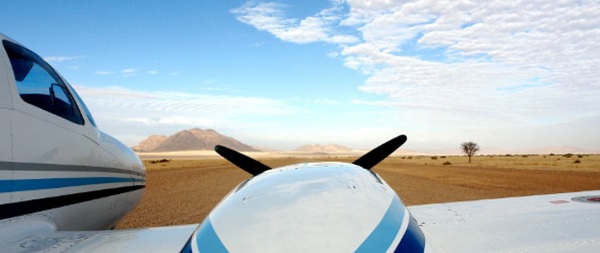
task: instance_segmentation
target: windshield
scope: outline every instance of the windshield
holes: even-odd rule
[[[71,93],[63,81],[51,66],[35,53],[23,47],[8,41],[4,40],[3,44],[10,61],[19,95],[24,102],[76,124],[83,125],[84,121]]]
[[[96,123],[91,113],[86,105],[78,94],[67,81],[63,79],[64,80],[66,85],[69,86],[70,89],[74,95],[74,96],[77,101],[77,102],[87,117],[89,122],[95,127],[97,127]]]

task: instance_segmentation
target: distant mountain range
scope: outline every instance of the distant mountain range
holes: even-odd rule
[[[178,132],[170,136],[158,135],[152,135],[132,148],[134,150],[138,152],[161,152],[174,151],[197,150],[213,150],[214,146],[218,144],[243,152],[248,151],[260,151],[235,139],[221,134],[212,129],[204,130],[197,128],[192,128],[194,129],[185,130]]]
[[[205,130],[197,128],[186,130],[178,132],[170,136],[158,135],[152,135],[131,148],[138,152],[164,152],[175,151],[198,150],[213,150],[215,145],[219,144],[241,152],[252,151],[273,151],[273,149],[265,147],[263,148],[257,148],[243,143],[231,137],[223,135],[211,129]],[[291,151],[314,153],[328,153],[351,152],[353,149],[342,146],[333,144],[324,145],[314,144],[301,146]]]
[[[132,148],[138,152],[164,152],[175,151],[198,150],[213,150],[215,145],[219,144],[241,152],[256,151],[277,151],[267,147],[262,147],[258,148],[243,143],[231,137],[223,135],[211,129],[205,130],[197,128],[186,130],[178,132],[170,136],[158,135],[152,135]],[[483,147],[477,154],[547,154],[553,153],[558,154],[575,153],[600,153],[600,150],[585,150],[570,146],[562,146],[560,147],[547,147],[527,149],[512,150],[490,147]],[[317,144],[301,146],[293,150],[293,152],[316,153],[343,153],[356,151],[351,148],[333,144],[323,145]],[[462,154],[458,147],[453,149],[431,149],[407,150],[401,149],[396,153],[411,154],[434,155],[444,154],[453,155],[458,155]]]
[[[353,149],[338,145],[333,144],[323,145],[318,144],[315,144],[311,145],[304,145],[299,147],[292,151],[308,152],[313,153],[327,153],[346,152],[351,152]]]

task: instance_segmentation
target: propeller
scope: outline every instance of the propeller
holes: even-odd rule
[[[214,149],[217,153],[230,162],[238,167],[255,176],[267,170],[271,169],[270,167],[256,160],[236,151],[220,145],[216,145]]]
[[[382,144],[356,160],[352,163],[369,170],[391,154],[402,145],[406,142],[407,138],[405,135],[400,135]]]
[[[369,170],[388,156],[406,142],[407,138],[405,135],[400,135],[377,147],[353,162],[353,164]],[[216,145],[214,149],[217,153],[230,162],[238,167],[255,176],[263,172],[271,169],[270,167],[254,159],[236,151],[220,145]]]

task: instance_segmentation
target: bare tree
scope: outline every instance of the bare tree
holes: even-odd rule
[[[461,144],[462,152],[466,154],[467,155],[469,159],[469,163],[471,163],[471,157],[480,149],[478,145],[478,144],[475,143],[471,141],[467,142],[465,142]]]

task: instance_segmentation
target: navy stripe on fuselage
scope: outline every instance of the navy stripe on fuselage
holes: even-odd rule
[[[0,205],[0,219],[5,219],[14,217],[38,212],[84,202],[120,194],[142,189],[146,186],[144,185],[138,185],[136,186],[129,186],[106,189],[94,191],[84,192],[51,197],[6,204]]]
[[[83,178],[53,178],[31,179],[0,180],[0,193],[39,190],[60,188],[77,186],[92,185],[112,183],[139,182],[145,182],[145,180],[136,178],[110,177],[85,177]]]
[[[397,247],[394,251],[394,253],[420,253],[424,252],[425,244],[425,238],[422,232],[417,223],[412,216],[409,219],[409,223],[406,231]]]
[[[129,174],[139,176],[143,175],[143,173],[133,171],[125,169],[112,168],[106,167],[99,167],[79,165],[70,165],[54,164],[32,163],[24,163],[14,162],[0,161],[0,171],[4,170],[23,171],[58,171],[81,172],[105,172],[112,173]]]

